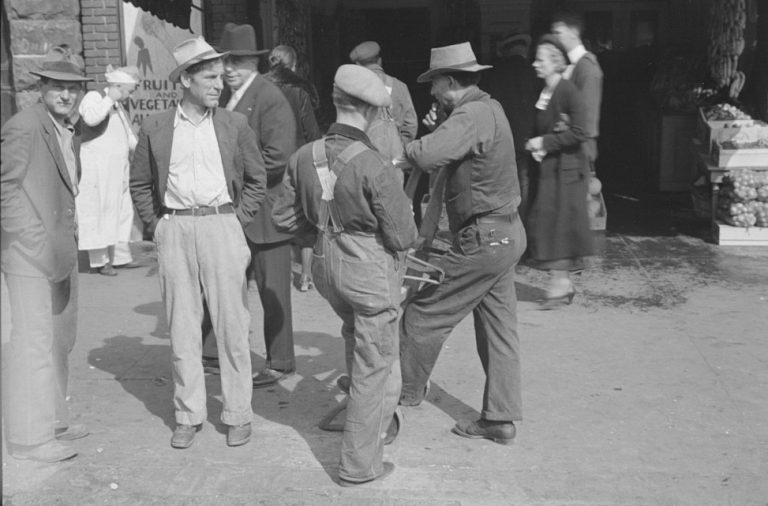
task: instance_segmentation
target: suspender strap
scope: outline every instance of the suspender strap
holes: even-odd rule
[[[322,188],[321,207],[319,211],[319,229],[324,232],[328,230],[328,222],[330,221],[332,233],[338,233],[343,232],[338,206],[333,201],[333,195],[336,181],[348,164],[356,157],[367,149],[362,142],[356,141],[345,148],[334,161],[333,166],[329,168],[324,137],[313,142],[312,148],[313,154],[313,162]]]

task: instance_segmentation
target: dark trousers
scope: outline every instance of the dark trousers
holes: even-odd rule
[[[406,306],[402,320],[400,345],[402,378],[402,398],[410,400],[421,399],[427,382],[436,362],[443,344],[455,327],[472,311],[477,349],[486,376],[481,417],[485,419],[499,421],[516,421],[522,419],[520,348],[517,331],[516,305],[517,301],[514,279],[514,268],[526,246],[525,234],[519,218],[515,218],[513,223],[483,224],[467,226],[458,232],[451,249],[444,255],[429,260],[444,269],[446,277],[442,284],[422,289]]]
[[[267,357],[267,367],[277,370],[287,371],[295,369],[295,361],[292,320],[291,287],[291,241],[268,244],[256,244],[248,240],[252,255],[252,267],[264,314],[263,323],[263,330]]]

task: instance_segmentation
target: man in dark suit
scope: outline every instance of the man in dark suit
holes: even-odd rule
[[[218,49],[229,53],[225,60],[225,82],[227,86],[220,100],[220,106],[246,115],[263,156],[267,175],[267,196],[259,213],[245,231],[252,254],[252,272],[257,285],[264,313],[264,334],[267,365],[253,377],[253,388],[271,386],[295,371],[291,298],[291,243],[293,235],[277,231],[271,221],[272,204],[280,194],[282,179],[289,156],[296,150],[296,121],[289,102],[277,86],[258,73],[258,56],[269,52],[257,48],[254,28],[249,25],[238,25],[229,22],[224,28],[221,42]]]
[[[68,375],[68,357],[75,342],[77,317],[77,229],[75,221],[75,201],[79,171],[79,134],[69,120],[83,92],[83,82],[92,80],[83,76],[82,69],[73,62],[67,50],[62,49],[45,62],[42,70],[32,73],[40,77],[39,86],[41,101],[18,113],[3,126],[1,136],[2,153],[0,184],[2,239],[2,269],[7,283],[12,321],[10,341],[2,346],[2,393],[4,429],[10,454],[17,458],[48,462],[62,461],[78,455],[75,449],[60,442],[85,437],[89,433],[83,424],[70,424],[66,402]]]
[[[584,29],[583,19],[578,14],[567,11],[562,11],[555,14],[551,29],[554,34],[567,50],[570,63],[563,76],[574,83],[586,108],[586,121],[584,126],[588,137],[584,144],[584,149],[591,174],[595,173],[595,162],[597,158],[597,139],[599,135],[599,126],[603,81],[603,74],[596,56],[585,48],[580,37]]]
[[[175,418],[178,424],[171,440],[173,448],[188,448],[207,415],[204,371],[201,363],[202,345],[203,297],[208,303],[211,320],[221,354],[222,422],[228,426],[227,445],[236,446],[248,443],[251,433],[251,366],[249,336],[250,315],[248,309],[245,271],[250,260],[250,254],[243,229],[253,220],[265,196],[266,176],[262,159],[252,131],[243,116],[217,107],[223,85],[223,57],[200,37],[182,42],[172,51],[178,66],[168,78],[179,83],[184,94],[178,106],[147,118],[143,123],[131,168],[130,190],[138,213],[157,245],[160,283],[170,329],[173,364]]]

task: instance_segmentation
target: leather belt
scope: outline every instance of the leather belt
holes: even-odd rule
[[[164,209],[164,214],[168,214],[182,216],[203,216],[223,214],[234,214],[234,206],[230,203],[219,206],[202,206],[185,209],[170,209],[168,208]]]
[[[508,223],[512,223],[517,216],[517,213],[506,215],[485,215],[475,216],[469,219],[468,222],[470,224],[489,224]]]

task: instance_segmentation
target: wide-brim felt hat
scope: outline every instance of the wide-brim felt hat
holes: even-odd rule
[[[491,65],[482,65],[478,63],[469,41],[463,43],[431,49],[430,63],[429,70],[418,76],[417,82],[422,83],[429,81],[434,76],[450,72],[477,72],[488,69],[493,68]]]
[[[185,70],[191,66],[204,61],[220,58],[228,54],[225,52],[218,52],[205,41],[203,37],[195,37],[197,38],[187,39],[176,46],[173,51],[173,56],[178,66],[169,74],[169,80],[173,82],[178,81],[180,74]]]
[[[568,52],[564,45],[560,41],[555,35],[551,34],[545,34],[539,38],[537,42],[536,47],[547,44],[553,46],[562,53],[566,64],[570,64],[570,60],[568,56]]]
[[[82,66],[75,63],[72,59],[78,59],[79,57],[72,54],[70,48],[65,45],[55,47],[47,54],[40,70],[30,71],[30,74],[49,79],[61,81],[78,82],[85,82],[94,81],[94,79],[84,76]]]
[[[504,35],[497,43],[497,49],[503,49],[507,47],[516,43],[528,47],[531,45],[532,40],[530,35],[522,33],[514,32],[509,32]]]
[[[230,22],[224,25],[220,42],[216,48],[220,51],[225,51],[234,56],[257,56],[269,53],[270,49],[258,49],[255,31],[251,25],[247,24],[239,25]]]

